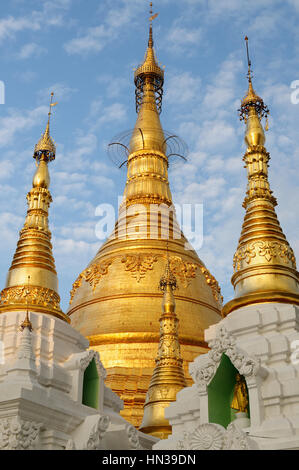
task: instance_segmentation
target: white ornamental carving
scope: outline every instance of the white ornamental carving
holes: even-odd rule
[[[88,439],[84,447],[83,446],[83,450],[100,450],[101,448],[101,441],[109,426],[110,422],[110,418],[107,416],[101,416],[97,422],[92,428],[88,437]]]
[[[126,433],[130,444],[130,448],[133,449],[141,449],[141,447],[137,430],[133,425],[127,424],[125,430]]]
[[[249,377],[257,374],[260,368],[260,360],[256,357],[247,355],[245,352],[236,346],[236,342],[232,335],[229,335],[226,329],[222,326],[218,329],[216,338],[209,342],[210,351],[206,355],[198,357],[190,366],[190,373],[194,381],[201,389],[206,387],[210,383],[216,372],[223,354],[229,357],[232,363],[242,376]]]
[[[0,450],[30,450],[34,449],[38,436],[42,424],[30,421],[25,421],[15,416],[12,418],[0,419]]]
[[[226,429],[221,425],[213,423],[208,423],[200,425],[193,431],[189,433],[185,432],[183,439],[177,443],[177,450],[249,450],[258,449],[258,446],[254,440],[250,438],[232,421]]]
[[[223,450],[251,450],[258,449],[257,443],[252,439],[247,436],[238,426],[238,425],[233,422],[228,425],[225,435],[224,440],[224,445]]]

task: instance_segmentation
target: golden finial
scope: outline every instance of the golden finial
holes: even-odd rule
[[[150,2],[150,3],[150,16],[149,20],[150,24],[149,31],[149,38],[148,45],[151,49],[153,46],[153,41],[152,26],[152,22],[158,15],[158,13],[157,13],[153,15],[152,5],[153,6],[152,2]]]
[[[260,120],[265,116],[266,120],[269,113],[269,109],[264,103],[262,98],[257,95],[253,88],[252,83],[252,75],[253,77],[251,66],[251,61],[249,55],[248,38],[249,37],[245,36],[247,59],[248,68],[247,77],[249,84],[247,93],[241,102],[241,108],[237,111],[239,111],[240,120],[244,120],[246,124],[250,109],[255,108],[257,114]]]
[[[170,266],[170,262],[168,244],[168,240],[167,242],[167,246],[166,250],[167,254],[167,261],[164,274],[161,277],[159,284],[159,289],[164,293],[168,285],[169,286],[170,286],[172,291],[176,289],[177,287],[177,283],[176,278],[173,273]]]
[[[152,21],[159,15],[157,13],[153,15],[152,6],[152,2],[150,3],[149,32],[149,37],[147,49],[143,63],[138,66],[134,74],[134,80],[136,88],[135,92],[136,96],[136,112],[138,113],[144,100],[145,86],[146,81],[154,91],[153,92],[150,100],[151,102],[153,97],[155,102],[150,105],[154,106],[156,101],[156,107],[159,114],[161,112],[164,77],[164,70],[159,65],[155,56],[153,45],[154,41],[153,40]]]
[[[24,320],[20,326],[20,328],[22,331],[26,328],[28,328],[30,332],[33,330],[32,324],[29,318],[28,303],[28,297],[30,293],[29,285],[30,281],[30,277],[28,274],[28,282],[26,292],[26,315]]]
[[[247,77],[249,82],[251,82],[251,62],[249,56],[248,39],[247,35],[246,37],[245,35],[246,49],[247,55],[248,71]]]
[[[43,158],[47,161],[51,161],[55,159],[56,149],[55,145],[50,135],[50,122],[51,110],[53,106],[57,105],[57,102],[53,103],[54,92],[51,92],[48,116],[48,119],[45,132],[44,132],[35,147],[34,152],[33,158],[39,161],[43,155]]]

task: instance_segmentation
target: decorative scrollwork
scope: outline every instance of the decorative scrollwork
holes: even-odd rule
[[[138,431],[137,430],[133,425],[127,424],[125,430],[130,446],[131,449],[141,449],[141,445],[139,439]]]
[[[213,295],[215,299],[218,303],[221,308],[223,301],[223,297],[221,294],[221,290],[219,285],[216,279],[215,278],[209,271],[206,267],[202,266],[199,267],[201,271],[205,277],[207,284],[211,287]]]
[[[195,278],[196,277],[196,273],[198,266],[196,263],[192,263],[185,261],[180,257],[176,256],[172,256],[171,258],[170,256],[170,268],[174,275],[177,276],[180,282],[178,283],[181,285],[185,288],[190,284],[191,279]]]
[[[220,363],[223,353],[229,358],[239,373],[245,377],[250,377],[256,375],[260,368],[260,360],[253,356],[249,356],[236,346],[236,342],[233,336],[229,334],[225,328],[222,325],[217,332],[216,338],[209,342],[210,351],[206,355],[200,356],[189,366],[190,373],[194,381],[200,389],[205,389],[214,376]]]
[[[55,310],[60,310],[60,298],[58,294],[53,290],[41,287],[29,286],[18,286],[6,288],[1,291],[0,305],[15,304],[22,304],[26,305],[28,300],[28,305],[40,305],[44,307],[49,307]]]
[[[15,416],[12,418],[0,419],[0,450],[33,450],[42,424],[34,422],[29,421],[25,421]]]
[[[81,285],[83,280],[89,283],[93,291],[95,290],[98,284],[102,277],[108,273],[108,269],[112,262],[112,260],[108,260],[103,262],[99,264],[95,263],[89,266],[81,273],[73,284],[72,289],[70,293],[70,304],[71,304],[75,294],[77,290]]]
[[[158,260],[158,256],[147,254],[141,254],[135,255],[126,255],[122,257],[121,261],[125,266],[125,271],[128,271],[132,273],[132,275],[138,282],[145,277],[146,272],[153,269],[154,263]]]
[[[221,425],[213,423],[208,423],[200,425],[192,432],[184,432],[182,440],[178,441],[176,448],[178,450],[254,450],[258,450],[258,445],[254,440],[250,438],[232,421],[226,429]]]
[[[207,423],[199,426],[192,432],[184,434],[184,439],[177,444],[177,449],[192,450],[219,450],[223,449],[224,439],[226,433],[225,428],[220,425],[212,423]]]
[[[238,271],[241,267],[241,262],[244,260],[246,264],[250,264],[253,258],[257,256],[263,257],[267,262],[271,262],[274,259],[280,258],[285,263],[291,262],[293,268],[296,269],[296,261],[294,253],[291,247],[286,243],[282,243],[275,241],[269,241],[259,240],[245,245],[238,248],[234,256],[233,265],[234,271]]]

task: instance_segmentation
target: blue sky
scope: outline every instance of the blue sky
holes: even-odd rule
[[[45,126],[50,91],[54,90],[57,102],[51,126],[51,133],[57,144],[57,159],[50,164],[52,203],[50,210],[50,222],[63,309],[67,309],[71,285],[102,244],[95,236],[95,207],[103,202],[117,205],[117,197],[123,193],[126,175],[109,161],[106,151],[107,144],[116,134],[134,127],[136,116],[135,112],[133,70],[143,59],[148,35],[148,2],[143,0],[54,0],[50,1],[12,0],[1,4],[0,31],[1,65],[0,79],[5,83],[5,104],[0,105],[0,225],[1,229],[0,260],[0,282],[3,287],[26,211],[26,193],[30,188],[34,171],[33,148]],[[188,163],[175,165],[170,170],[170,183],[175,203],[204,203],[204,243],[198,254],[220,283],[225,300],[229,300],[233,294],[230,282],[233,256],[240,233],[244,212],[241,206],[246,191],[246,176],[242,158],[245,148],[243,141],[244,125],[238,120],[237,110],[247,87],[244,35],[248,34],[254,74],[254,87],[270,108],[270,125],[266,145],[271,157],[269,174],[272,189],[279,202],[277,210],[282,227],[295,253],[299,254],[298,217],[298,176],[299,164],[298,129],[299,106],[291,103],[291,81],[299,79],[299,0],[163,0],[154,2],[154,12],[159,11],[159,16],[154,23],[155,48],[159,59],[166,66],[162,120],[163,127],[180,135],[187,143],[190,151]]]

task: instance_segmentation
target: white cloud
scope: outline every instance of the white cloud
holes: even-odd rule
[[[189,72],[180,72],[182,73],[173,74],[168,78],[167,89],[165,96],[165,101],[175,105],[179,104],[185,104],[191,101],[198,99],[198,97],[200,86],[200,77],[195,77]]]
[[[43,106],[40,106],[36,108],[28,111],[21,112],[21,110],[8,109],[7,115],[0,118],[0,147],[6,146],[12,142],[18,132],[30,129],[40,123],[42,118],[46,115],[47,108]]]
[[[113,7],[107,10],[104,18],[101,23],[95,26],[87,28],[86,32],[72,39],[64,44],[64,47],[68,54],[83,54],[99,52],[111,41],[116,40],[122,28],[130,23],[131,27],[132,27],[134,19],[138,16],[139,12],[143,10],[143,4],[138,0],[124,0]]]
[[[40,102],[45,102],[45,100],[49,97],[51,92],[54,92],[54,101],[58,100],[61,101],[66,101],[70,99],[70,98],[73,94],[78,92],[78,89],[71,87],[64,83],[58,83],[55,83],[48,87],[44,89],[38,91],[37,95]]]
[[[0,162],[0,179],[6,179],[10,177],[13,172],[14,168],[14,167],[11,161],[5,160],[1,161]]]
[[[14,39],[17,33],[24,31],[38,31],[47,26],[62,26],[65,12],[71,5],[71,0],[54,0],[50,1],[44,1],[40,10],[32,10],[29,15],[20,17],[15,17],[11,15],[0,19],[0,42],[9,39]]]
[[[192,29],[181,26],[172,26],[166,38],[166,48],[170,51],[175,53],[179,53],[186,52],[190,54],[194,51],[194,46],[199,46],[201,39],[202,34],[200,29]]]
[[[17,55],[17,58],[22,60],[34,57],[37,57],[45,53],[46,53],[46,49],[35,43],[28,43],[24,45],[23,45],[21,49]]]
[[[25,30],[30,30],[36,31],[40,29],[40,24],[38,20],[33,20],[33,18],[16,18],[9,16],[10,17],[0,19],[0,41],[14,37],[16,33]]]

